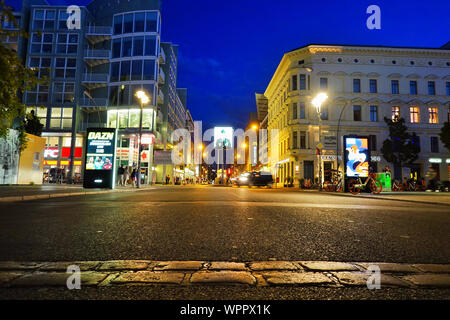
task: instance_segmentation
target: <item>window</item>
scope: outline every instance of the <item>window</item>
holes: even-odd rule
[[[145,13],[136,13],[135,16],[134,28],[134,32],[144,32],[145,28]]]
[[[375,135],[369,135],[369,146],[371,151],[377,151],[377,136]]]
[[[417,95],[417,81],[410,81],[410,95]]]
[[[293,134],[293,149],[297,149],[298,147],[298,135],[297,131],[294,131]]]
[[[321,107],[321,120],[328,120],[328,106],[324,105],[322,106]]]
[[[362,120],[361,113],[361,106],[359,105],[354,105],[353,108],[353,115],[354,121],[360,121]]]
[[[133,40],[133,56],[143,56],[144,50],[144,37],[135,37]]]
[[[435,82],[433,81],[428,81],[428,95],[435,95]]]
[[[72,128],[72,117],[73,109],[71,108],[62,108],[58,107],[56,108],[51,108],[50,128],[53,129],[65,129],[67,130]]]
[[[32,34],[31,45],[31,53],[52,53],[53,45],[52,46],[53,38],[53,34],[46,33],[42,34],[34,33]]]
[[[418,149],[419,153],[421,148],[420,145],[420,137],[414,134],[413,135],[411,138],[411,141],[413,145],[415,145]]]
[[[373,122],[377,122],[378,120],[378,110],[377,106],[370,106],[370,121]]]
[[[42,78],[46,76],[49,76],[49,69],[51,65],[51,58],[47,58],[31,57],[29,63],[29,67],[31,68],[35,68],[36,70],[36,74],[38,78]]]
[[[78,36],[77,34],[58,34],[57,37],[57,53],[64,54],[76,54],[77,52]]]
[[[75,77],[76,67],[76,59],[74,58],[56,58],[55,69],[55,78],[73,78]]]
[[[112,63],[111,64],[111,76],[110,80],[111,82],[115,82],[119,81],[120,67],[120,62],[114,62]]]
[[[299,89],[302,90],[306,90],[306,76],[304,74],[300,74],[299,77]]]
[[[75,83],[73,82],[54,82],[53,89],[53,102],[58,104],[65,103],[74,103]]]
[[[133,15],[131,12],[130,14],[126,14],[124,15],[123,28],[123,33],[132,33],[133,31]]]
[[[377,80],[375,79],[370,79],[369,81],[370,93],[377,93]]]
[[[400,118],[400,107],[398,106],[393,106],[392,109],[392,121],[397,121],[398,118]]]
[[[115,16],[114,17],[114,23],[113,21],[114,27],[114,34],[122,34],[123,16],[124,15],[117,15]]]
[[[430,107],[428,108],[429,116],[429,123],[432,124],[438,124],[438,108],[436,107]]]
[[[305,119],[305,105],[302,101],[299,105],[300,107],[299,114],[299,118],[301,119]]]
[[[295,76],[292,76],[292,90],[294,91],[298,90],[298,79],[297,75],[293,75]]]
[[[120,80],[121,81],[129,81],[130,79],[130,68],[131,62],[129,61],[122,61],[121,63]]]
[[[143,80],[155,80],[155,60],[145,60],[144,59]]]
[[[131,56],[132,44],[132,38],[130,37],[126,37],[128,38],[123,38],[122,45],[122,57],[129,57]]]
[[[146,15],[146,32],[158,32],[158,28],[157,24],[158,14],[157,12],[147,12]]]
[[[413,123],[419,123],[420,121],[420,114],[419,107],[415,106],[411,106],[413,107],[410,107],[410,122]]]
[[[141,60],[133,60],[132,63],[131,80],[134,81],[138,80],[142,80],[142,73],[143,61]]]
[[[32,106],[34,107],[27,107],[26,110],[26,114],[31,113],[31,111],[34,111],[35,115],[39,118],[39,120],[44,126],[45,128],[46,124],[47,112],[47,108],[43,107],[38,107]]]
[[[306,133],[305,131],[301,131],[300,134],[300,149],[306,149]]]
[[[145,55],[148,56],[156,56],[156,37],[152,36],[146,36],[145,39]]]
[[[446,95],[449,96],[450,96],[450,82],[447,81],[446,84]]]
[[[439,153],[439,150],[438,137],[430,137],[430,142],[431,152],[434,153]]]
[[[37,87],[31,89],[27,91],[27,100],[26,100],[28,104],[37,104],[46,103],[48,102],[49,94],[49,89],[48,85],[39,84],[35,86]]]
[[[112,58],[120,58],[121,54],[121,39],[114,39],[112,45]]]
[[[53,30],[54,28],[54,22],[56,19],[56,11],[54,10],[46,10],[36,9],[34,12],[33,29],[36,30]]]
[[[399,94],[399,81],[397,80],[391,80],[391,93],[394,94]]]
[[[67,19],[69,18],[69,14],[65,11],[67,10],[61,10],[59,11],[58,20],[58,29],[63,30],[67,30]]]
[[[292,114],[292,119],[297,119],[297,103],[293,103],[292,108],[293,113]]]
[[[320,78],[320,89],[325,90],[327,89],[328,85],[328,79],[326,78]]]
[[[359,93],[361,92],[360,87],[360,79],[353,79],[353,92],[355,93]]]

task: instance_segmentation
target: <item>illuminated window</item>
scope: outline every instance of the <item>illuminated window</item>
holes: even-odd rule
[[[398,106],[393,106],[392,109],[392,121],[396,121],[399,117],[400,119],[400,107]]]
[[[72,128],[72,118],[73,108],[62,108],[59,107],[55,108],[51,108],[50,128],[55,129],[65,129],[67,130]]]
[[[44,125],[44,127],[46,126],[47,110],[47,108],[43,107],[36,107],[32,106],[34,107],[27,107],[26,111],[27,115],[29,113],[31,113],[31,111],[34,111],[35,115],[39,118],[40,122]]]
[[[418,123],[420,122],[420,118],[419,107],[415,106],[411,106],[413,107],[410,107],[410,122],[413,123]]]
[[[428,107],[429,117],[429,123],[433,124],[437,124],[438,122],[438,108],[436,107],[430,107],[429,109]]]

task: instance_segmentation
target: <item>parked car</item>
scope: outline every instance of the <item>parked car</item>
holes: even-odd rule
[[[249,188],[253,186],[266,186],[270,188],[273,186],[274,181],[272,176],[271,173],[267,172],[253,172],[251,173],[246,173],[240,176],[236,179],[236,183],[238,187],[241,186],[248,186]]]

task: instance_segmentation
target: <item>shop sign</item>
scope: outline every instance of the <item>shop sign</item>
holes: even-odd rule
[[[59,148],[57,147],[46,147],[44,150],[44,158],[47,159],[57,159],[58,157],[59,152]]]

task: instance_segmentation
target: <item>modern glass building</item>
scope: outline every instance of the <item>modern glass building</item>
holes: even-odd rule
[[[177,90],[177,65],[178,47],[168,43],[161,43],[161,4],[159,0],[94,0],[85,7],[80,7],[80,28],[68,29],[67,21],[75,17],[67,13],[67,6],[50,5],[44,0],[24,0],[20,11],[15,12],[20,18],[20,26],[32,36],[28,40],[6,39],[10,42],[17,41],[16,50],[28,67],[35,68],[39,76],[47,75],[51,79],[49,85],[39,85],[25,94],[24,102],[30,106],[28,111],[34,109],[44,125],[44,135],[47,139],[45,158],[45,170],[52,168],[62,168],[68,177],[82,175],[84,135],[88,127],[104,127],[117,128],[119,132],[117,164],[132,167],[138,164],[138,137],[141,109],[140,103],[136,96],[137,90],[144,90],[151,100],[143,108],[142,116],[143,136],[142,166],[146,171],[147,181],[162,181],[164,175],[174,175],[176,168],[170,167],[166,173],[157,175],[159,166],[153,163],[154,149],[169,150],[172,143],[169,136],[174,129],[187,126],[186,90]]]

